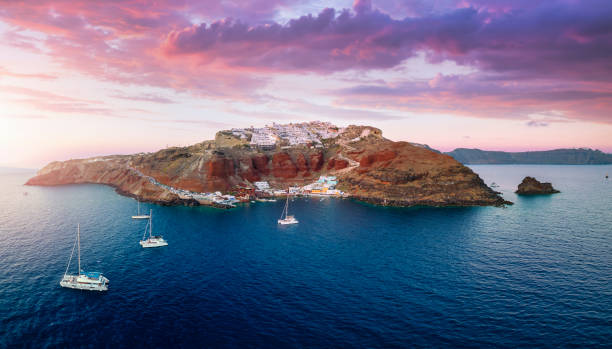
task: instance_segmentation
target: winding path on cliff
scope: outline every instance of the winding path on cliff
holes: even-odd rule
[[[341,152],[336,155],[339,159],[347,161],[349,164],[349,166],[343,169],[335,171],[334,174],[338,175],[341,174],[347,173],[360,166],[360,163],[345,156]]]
[[[178,189],[175,188],[167,185],[165,185],[159,182],[153,177],[144,174],[140,171],[134,168],[129,164],[128,163],[127,168],[128,170],[143,178],[147,180],[151,183],[165,190],[167,190],[177,195],[181,198],[185,198],[180,196],[182,195],[181,194]]]

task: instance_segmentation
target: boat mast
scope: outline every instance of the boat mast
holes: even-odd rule
[[[289,195],[289,190],[287,193],[287,197],[285,209],[285,218],[286,220],[288,215],[288,211]]]
[[[78,254],[78,275],[82,274],[81,273],[81,269],[80,252],[80,224],[77,224],[77,236]]]
[[[137,215],[140,216],[140,210],[139,207],[140,209],[140,204],[138,200],[137,203],[138,201],[138,208]]]
[[[283,208],[283,211],[282,211],[280,219],[282,219],[280,220],[286,219],[286,215],[288,200]],[[285,218],[283,218],[283,215],[285,215]]]
[[[71,261],[73,257],[74,251],[76,247],[77,243],[77,239],[75,239],[73,246],[73,248],[71,252],[71,256],[70,256],[69,260],[64,276],[67,275],[71,262]]]
[[[149,227],[150,239],[152,236],[152,208],[150,211],[149,217],[150,221]]]

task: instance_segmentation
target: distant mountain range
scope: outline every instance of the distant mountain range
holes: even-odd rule
[[[36,171],[35,169],[17,168],[2,166],[0,166],[0,173],[5,174],[24,173],[28,173]]]
[[[576,149],[558,149],[546,151],[514,152],[492,151],[486,151],[477,149],[458,148],[450,152],[444,153],[451,156],[463,164],[558,164],[577,165],[600,164],[612,164],[612,154],[604,153],[598,150],[584,148]]]

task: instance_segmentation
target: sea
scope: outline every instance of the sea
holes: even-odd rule
[[[155,249],[143,249],[138,243],[145,231],[146,221],[131,220],[137,209],[137,202],[103,185],[71,185],[52,187],[31,187],[22,185],[34,172],[0,173],[0,348],[26,347],[37,348],[75,347],[104,348],[328,348],[343,347],[376,348],[421,348],[612,347],[612,180],[605,179],[612,166],[476,165],[470,167],[515,205],[505,207],[401,208],[377,207],[348,199],[308,198],[291,200],[290,211],[301,222],[293,226],[277,226],[284,202],[249,203],[230,210],[201,207],[173,207],[142,203],[141,210],[153,212],[153,233],[163,235],[170,245]],[[102,272],[110,281],[109,290],[102,293],[61,288],[59,282],[65,272],[79,223],[81,228],[82,269]],[[526,175],[552,182],[559,195],[520,197],[512,193]]]

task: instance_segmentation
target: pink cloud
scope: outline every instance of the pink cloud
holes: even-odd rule
[[[356,1],[354,11],[327,8],[317,15],[307,15],[291,20],[286,24],[270,23],[255,25],[235,20],[223,20],[190,26],[169,32],[163,48],[170,55],[200,55],[211,61],[221,61],[230,66],[279,70],[312,71],[321,72],[392,67],[421,51],[427,52],[430,62],[449,60],[488,71],[547,76],[554,74],[574,79],[591,79],[612,77],[612,29],[609,24],[612,18],[612,4],[597,0],[597,5],[581,6],[561,1],[541,2],[525,11],[513,10],[511,5],[480,8],[471,7],[452,9],[440,14],[436,13],[399,20],[372,8],[368,1]],[[497,12],[501,7],[507,10]]]
[[[429,82],[409,81],[397,84],[356,85],[335,93],[339,102],[352,105],[389,106],[415,111],[446,111],[479,117],[523,117],[529,113],[550,110],[564,110],[569,117],[610,123],[612,65],[612,6],[609,1],[594,0],[587,5],[574,1],[446,0],[405,2],[356,0],[352,9],[338,10],[327,8],[317,14],[300,16],[283,23],[273,21],[282,6],[291,6],[300,0],[260,0],[249,2],[203,1],[123,1],[99,2],[65,1],[6,2],[0,11],[1,20],[11,25],[14,43],[35,48],[31,37],[19,33],[24,30],[39,32],[46,52],[67,69],[79,71],[99,79],[117,83],[165,87],[207,97],[254,101],[258,92],[274,74],[297,73],[327,74],[347,70],[363,71],[395,67],[418,53],[425,52],[429,63],[449,61],[474,68],[477,72],[468,77],[439,76]],[[119,97],[162,102],[164,97],[140,95]],[[393,9],[403,9],[404,15],[388,14]]]
[[[531,114],[561,113],[563,117],[547,118],[546,123],[564,122],[575,120],[585,120],[603,123],[611,123],[610,110],[612,110],[612,84],[605,82],[560,82],[556,80],[518,81],[509,81],[506,75],[474,73],[469,75],[453,75],[447,76],[439,74],[429,81],[408,81],[393,85],[382,83],[367,85],[362,84],[338,91],[329,91],[338,95],[336,103],[350,107],[397,109],[414,112],[448,113],[482,118],[529,119]]]

